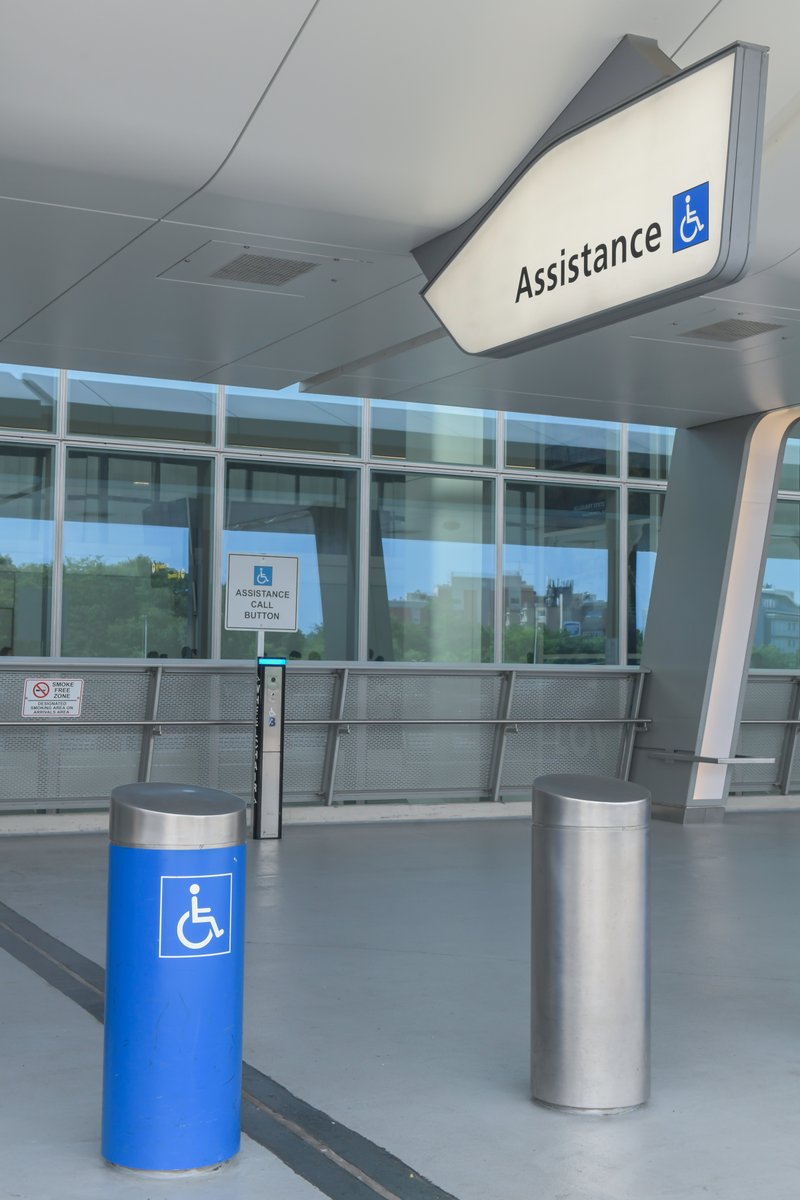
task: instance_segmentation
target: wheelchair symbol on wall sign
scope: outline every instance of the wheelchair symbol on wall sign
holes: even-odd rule
[[[673,195],[672,202],[673,226],[673,254],[709,241],[709,182],[705,181]]]
[[[221,929],[212,913],[211,907],[200,907],[199,900],[200,886],[194,882],[189,889],[191,895],[190,908],[182,914],[177,924],[177,936],[182,945],[191,950],[200,950],[207,946],[213,938],[221,938],[225,931]],[[193,940],[187,935],[186,924],[190,926],[189,932],[199,937],[201,926],[208,926],[207,932],[198,940]]]
[[[705,228],[698,215],[691,207],[691,193],[685,194],[685,213],[681,220],[680,227],[680,238],[687,246],[696,240],[698,236],[704,232]]]

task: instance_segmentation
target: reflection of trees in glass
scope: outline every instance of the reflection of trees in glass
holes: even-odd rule
[[[579,664],[604,662],[607,657],[604,635],[574,635],[556,630],[548,630],[542,623],[537,628],[529,624],[508,626],[504,633],[504,661],[511,663]]]
[[[66,656],[141,657],[152,651],[179,658],[183,645],[195,646],[192,582],[184,570],[162,563],[153,563],[147,556],[139,556],[110,564],[97,557],[66,558],[64,574],[64,611],[62,651]]]
[[[50,567],[41,563],[31,563],[15,564],[9,555],[0,555],[0,646],[11,646],[13,654],[37,656],[46,653],[48,640]]]
[[[772,669],[792,669],[797,667],[797,655],[786,652],[773,645],[755,645],[752,651],[750,664],[751,668]]]

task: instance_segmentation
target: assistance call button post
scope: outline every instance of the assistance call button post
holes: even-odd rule
[[[286,659],[259,657],[257,661],[257,698],[255,744],[254,797],[252,835],[254,840],[279,839],[282,835],[284,716]]]

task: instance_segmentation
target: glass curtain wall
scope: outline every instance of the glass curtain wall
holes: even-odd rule
[[[51,449],[21,446],[0,446],[0,655],[40,656],[50,653],[50,614],[53,549],[53,514],[52,453]]]
[[[297,555],[300,560],[300,629],[271,640],[274,653],[340,662],[365,657],[384,661],[587,663],[638,663],[651,586],[673,430],[437,405],[302,394],[299,386],[273,391],[9,365],[0,367],[0,480],[0,647],[9,653],[139,657],[143,655],[253,657],[257,635],[224,629],[226,562],[231,551]],[[792,536],[785,533],[800,497],[781,496],[754,661],[795,662],[786,628]],[[790,439],[781,487],[800,489],[800,441]],[[51,588],[54,546],[64,563]],[[779,607],[784,625],[767,615]]]
[[[761,591],[750,666],[756,668],[777,668],[797,670],[800,665],[800,500],[778,500],[771,533]]]
[[[506,484],[504,557],[503,562],[504,612],[503,660],[507,662],[561,664],[617,663],[618,657],[617,623],[618,619],[618,489],[515,481]]]
[[[230,462],[227,469],[224,529],[222,539],[223,627],[228,553],[289,555],[299,557],[299,607],[297,632],[268,634],[265,653],[294,658],[345,660],[356,658],[357,604],[356,600],[358,475],[351,470],[252,462]],[[223,658],[253,658],[258,650],[256,633],[223,630],[221,643]]]
[[[489,662],[493,661],[494,611],[494,506],[492,481],[454,476],[375,471],[372,478],[369,577],[368,657],[378,660],[422,662]]]
[[[629,665],[636,666],[640,664],[643,639],[650,599],[665,495],[663,491],[639,491],[629,490],[628,495],[627,589],[627,656]]]
[[[370,403],[373,457],[442,465],[494,467],[496,452],[496,414],[480,410],[422,404],[374,400]]]
[[[229,446],[250,449],[270,449],[295,452],[299,454],[314,453],[357,455],[360,449],[361,417],[362,404],[360,400],[335,397],[301,395],[297,386],[277,392],[255,391],[251,389],[226,388],[226,441]]]
[[[50,432],[54,429],[55,411],[58,386],[58,371],[41,368],[30,368],[11,365],[0,365],[0,428],[11,430]]]
[[[620,427],[618,423],[598,421],[576,421],[565,418],[540,416],[531,414],[507,413],[506,418],[506,466],[531,471],[561,472],[615,476],[620,474]]]
[[[191,458],[71,449],[67,459],[64,533],[62,652],[63,656],[108,657],[208,657],[209,651],[210,520],[210,462]]]
[[[70,372],[68,388],[68,432],[75,436],[94,435],[112,438],[171,441],[185,443],[214,444],[216,387],[204,384]]]

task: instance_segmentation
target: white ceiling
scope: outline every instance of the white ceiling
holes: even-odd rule
[[[127,7],[101,0],[6,0],[0,78],[0,358],[13,362],[279,388],[297,381],[326,392],[683,425],[800,402],[800,232],[795,217],[800,161],[800,87],[795,67],[800,7],[785,0],[759,5],[739,1],[578,0],[570,5],[531,4],[529,0],[409,0],[394,5],[355,0],[141,0]],[[771,46],[759,235],[750,275],[727,291],[499,363],[465,356],[443,335],[418,293],[424,281],[410,251],[465,219],[491,195],[626,32],[652,38],[682,67],[737,39]],[[315,269],[278,289],[226,284],[209,276],[214,266],[251,250],[315,263]],[[729,346],[682,340],[679,333],[738,315],[780,325],[782,329]]]

